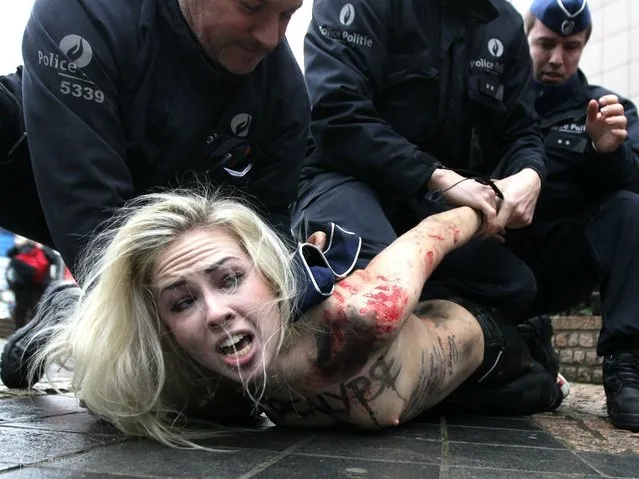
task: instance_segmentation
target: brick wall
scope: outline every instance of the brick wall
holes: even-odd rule
[[[559,356],[560,371],[569,381],[602,384],[602,372],[601,368],[602,358],[597,356],[596,347],[602,320],[599,316],[557,316],[552,319],[554,331],[553,345]]]

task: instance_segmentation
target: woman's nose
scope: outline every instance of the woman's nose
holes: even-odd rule
[[[205,307],[206,321],[206,325],[210,328],[221,328],[227,326],[233,319],[235,315],[232,309],[224,299],[214,298],[207,298]]]

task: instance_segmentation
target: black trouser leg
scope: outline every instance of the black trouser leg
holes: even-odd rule
[[[516,327],[500,314],[472,304],[467,301],[450,298],[450,300],[459,304],[473,314],[482,330],[484,338],[484,357],[481,365],[461,386],[442,402],[441,407],[444,412],[456,412],[480,414],[514,415],[529,414],[551,410],[559,406],[563,397],[556,381],[556,373],[549,371],[541,364],[533,360]]]
[[[537,221],[532,228],[516,232],[509,241],[509,247],[530,265],[537,279],[538,293],[530,313],[531,316],[564,310],[586,299],[598,284],[601,292],[603,326],[597,350],[601,356],[613,350],[636,349],[639,342],[639,229],[639,195],[625,191],[612,193],[603,199],[599,205],[586,207],[580,215],[545,222]]]
[[[598,344],[598,353],[602,355],[619,350],[635,350],[639,348],[639,194],[622,191],[608,196],[588,225],[586,234],[596,262],[602,271],[601,291],[603,325]]]
[[[601,280],[601,273],[593,260],[591,248],[584,233],[594,210],[589,208],[577,216],[549,221],[537,221],[530,227],[524,229],[511,231],[507,235],[507,247],[527,264],[536,276],[537,294],[527,315],[532,316],[561,312],[580,303],[588,297]]]
[[[501,245],[491,240],[471,240],[468,244],[448,254],[437,268],[424,288],[424,299],[442,297],[441,292],[448,289],[452,294],[501,309],[515,322],[523,320],[527,310],[536,293],[536,285],[534,275],[526,265]]]

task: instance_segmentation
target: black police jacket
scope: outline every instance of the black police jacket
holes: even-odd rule
[[[538,201],[533,224],[574,214],[588,205],[598,201],[606,194],[618,190],[631,190],[639,193],[639,120],[636,107],[632,102],[600,86],[589,85],[584,74],[580,71],[578,80],[570,92],[561,92],[555,105],[554,99],[544,98],[543,89],[537,101],[542,130],[545,140],[548,173]],[[628,137],[616,151],[606,154],[596,152],[586,130],[586,116],[588,102],[609,94],[617,95],[624,107],[627,120]]]
[[[248,195],[279,231],[290,236],[288,205],[295,199],[308,131],[309,105],[304,79],[287,43],[283,42],[249,74],[236,77],[210,62],[185,21],[176,0],[37,0],[25,32],[23,48],[24,63],[23,86],[25,120],[36,183],[52,238],[67,264],[72,267],[86,237],[128,199],[158,187],[188,186],[198,183],[229,186]]]
[[[399,197],[412,198],[422,193],[434,169],[442,164],[451,168],[468,168],[484,175],[507,176],[532,167],[543,178],[545,174],[544,154],[533,105],[535,94],[531,79],[531,61],[520,15],[504,0],[466,2],[470,7],[457,8],[452,0],[445,8],[436,0],[316,0],[305,43],[305,75],[311,99],[311,140],[302,177],[306,178],[324,169],[341,171]]]

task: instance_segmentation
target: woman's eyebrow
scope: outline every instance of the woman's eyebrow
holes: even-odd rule
[[[208,274],[215,271],[221,267],[226,263],[231,260],[236,259],[234,256],[228,256],[212,264],[203,271],[207,274]]]
[[[207,274],[214,272],[222,267],[226,263],[231,260],[236,259],[234,256],[229,256],[223,258],[219,260],[207,267],[204,271]],[[176,289],[186,284],[186,279],[181,278],[172,282],[161,288],[159,295],[161,298],[164,293]]]

